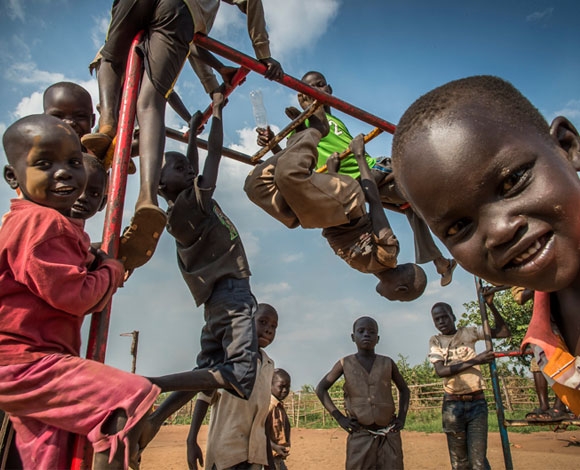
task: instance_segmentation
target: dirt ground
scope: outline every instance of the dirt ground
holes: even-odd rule
[[[566,469],[579,468],[580,450],[580,431],[572,431],[556,432],[545,431],[528,434],[509,433],[513,469]],[[339,470],[344,468],[346,435],[341,429],[323,430],[292,428],[292,449],[287,464],[290,470]],[[176,470],[187,469],[185,442],[189,426],[164,426],[142,455],[141,470]],[[412,470],[428,470],[449,468],[449,458],[444,434],[437,433],[433,434],[403,431],[402,435],[405,464],[406,468]],[[505,468],[504,459],[499,433],[489,433],[488,458],[493,469]],[[205,425],[200,432],[200,447],[205,448],[207,427]]]

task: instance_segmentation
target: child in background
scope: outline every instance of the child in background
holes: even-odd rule
[[[265,426],[269,409],[274,363],[263,350],[274,341],[278,322],[278,314],[270,304],[260,303],[255,316],[256,334],[258,338],[260,359],[255,387],[246,401],[224,390],[218,390],[209,395],[204,393],[199,395],[196,401],[187,443],[189,469],[198,470],[198,464],[210,470],[261,470],[263,465],[274,469],[273,455],[270,445],[273,436],[269,436]],[[199,430],[211,404],[211,413],[207,443],[205,465],[201,449],[197,442]]]
[[[79,137],[70,126],[55,117],[43,114],[25,117],[10,126],[3,135],[3,143],[8,162],[4,169],[4,176],[11,188],[21,190],[21,198],[12,200],[10,210],[4,217],[0,231],[0,402],[0,408],[8,413],[16,431],[16,442],[25,468],[68,468],[71,449],[70,432],[85,436],[95,449],[95,469],[127,467],[130,459],[136,458],[137,441],[150,409],[160,390],[146,379],[100,363],[80,358],[81,325],[85,314],[102,309],[122,282],[124,271],[123,265],[100,250],[89,251],[89,237],[83,230],[84,221],[69,218],[72,206],[84,190],[86,176]]]
[[[284,460],[288,457],[290,448],[290,436],[291,428],[290,421],[285,409],[283,402],[290,392],[291,380],[289,373],[283,369],[278,368],[274,370],[272,381],[269,413],[266,422],[266,432],[270,437],[274,460],[274,470],[288,470]]]
[[[99,159],[92,155],[83,153],[83,163],[87,177],[87,182],[84,191],[74,203],[71,209],[71,217],[86,220],[90,218],[105,207],[107,200],[108,175]]]
[[[95,121],[95,115],[93,111],[93,105],[91,97],[88,91],[80,85],[70,82],[58,82],[48,87],[43,94],[43,110],[44,114],[52,115],[62,120],[72,127],[80,139],[85,135],[90,133]]]
[[[468,271],[496,285],[522,286],[535,290],[533,315],[522,347],[531,346],[539,366],[556,393],[575,415],[580,413],[580,373],[577,366],[580,355],[580,224],[578,209],[580,202],[580,136],[572,123],[559,115],[549,125],[536,108],[510,83],[494,76],[474,76],[447,83],[422,96],[407,109],[400,121],[393,139],[393,163],[400,187],[410,202],[459,263]]]
[[[346,470],[354,470],[371,468],[388,470],[403,469],[403,453],[400,432],[404,427],[410,399],[409,389],[392,358],[375,354],[375,347],[379,340],[377,322],[371,317],[360,317],[354,323],[351,338],[357,347],[357,353],[340,359],[318,384],[315,391],[323,405],[343,429],[349,433],[347,444]],[[330,396],[329,389],[344,374],[344,386],[343,384],[346,416],[339,411]],[[399,392],[399,407],[396,415],[392,389],[393,382]]]

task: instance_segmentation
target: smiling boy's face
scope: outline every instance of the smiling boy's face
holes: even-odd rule
[[[24,199],[29,200],[37,204],[53,208],[66,216],[70,215],[70,208],[83,191],[86,183],[86,174],[83,164],[83,158],[79,139],[70,127],[55,118],[49,117],[50,122],[43,122],[29,126],[29,130],[26,139],[30,142],[22,142],[20,155],[16,159],[12,165],[7,165],[4,172],[5,178],[13,189],[19,188]]]
[[[542,291],[553,291],[568,287],[580,277],[580,218],[578,214],[580,199],[580,180],[565,151],[555,140],[541,135],[532,127],[509,128],[483,107],[468,109],[467,105],[455,117],[436,119],[414,133],[414,138],[408,140],[401,154],[397,177],[412,206],[425,220],[433,232],[440,238],[456,260],[468,271],[494,283],[523,286]]]

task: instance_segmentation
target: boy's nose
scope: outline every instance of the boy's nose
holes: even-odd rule
[[[65,168],[60,168],[56,170],[54,175],[55,179],[64,180],[62,179],[67,179],[71,178],[71,175],[69,171]]]
[[[526,220],[522,215],[513,216],[505,213],[499,214],[496,212],[489,215],[486,220],[481,220],[480,224],[486,232],[485,246],[489,250],[497,249],[507,245],[514,241],[525,230]]]

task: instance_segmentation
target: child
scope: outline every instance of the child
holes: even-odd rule
[[[203,304],[206,323],[201,333],[201,351],[197,358],[197,368],[191,371],[151,380],[165,390],[181,390],[164,401],[151,417],[154,429],[159,429],[166,418],[192,399],[196,392],[225,388],[246,400],[250,395],[255,382],[258,356],[258,348],[253,318],[256,308],[256,302],[250,288],[250,270],[242,242],[236,228],[212,197],[217,179],[223,139],[222,110],[224,102],[223,94],[216,92],[213,96],[213,116],[208,144],[208,153],[202,174],[197,175],[198,161],[195,130],[202,115],[198,112],[192,117],[187,157],[177,152],[166,152],[158,193],[168,202],[168,232],[175,238],[179,268],[198,306]]]
[[[75,131],[61,120],[49,115],[33,115],[21,119],[8,128],[2,138],[8,162],[3,175],[10,186],[21,191],[21,198],[12,200],[10,211],[4,216],[0,233],[0,407],[11,416],[24,468],[67,468],[70,464],[70,432],[86,436],[96,452],[94,468],[110,468],[109,458],[115,468],[127,467],[130,458],[134,458],[138,436],[145,424],[145,419],[160,390],[146,379],[100,363],[80,358],[80,330],[84,315],[102,309],[122,282],[124,271],[122,264],[101,251],[89,252],[89,237],[83,230],[83,221],[69,218],[72,205],[84,190],[86,179],[80,143]]]
[[[364,157],[364,143],[362,135],[350,142],[364,172],[361,183],[349,176],[336,173],[337,163],[332,164],[327,174],[313,172],[318,157],[317,146],[321,138],[329,132],[329,126],[324,109],[320,107],[310,118],[310,127],[301,129],[289,138],[287,147],[253,169],[247,177],[244,188],[249,198],[268,213],[291,229],[299,225],[305,228],[323,228],[323,234],[335,252],[354,268],[362,272],[375,274],[381,279],[381,283],[392,282],[388,297],[391,300],[413,300],[423,293],[426,282],[420,282],[425,273],[416,265],[405,265],[396,270],[399,246],[381,206],[376,185],[369,175],[370,171]],[[414,277],[418,280],[396,289],[397,284],[405,277]],[[377,286],[377,292],[384,296],[390,288]],[[368,215],[365,206],[365,195],[370,203]]]
[[[123,235],[120,247],[120,256],[124,257],[126,269],[136,268],[146,263],[154,252],[160,235],[166,223],[166,213],[158,207],[157,195],[165,138],[164,116],[166,103],[189,52],[189,47],[195,32],[208,34],[212,26],[220,4],[219,0],[116,0],[112,5],[111,20],[106,41],[100,52],[97,68],[97,78],[99,86],[100,116],[97,132],[83,137],[83,144],[99,158],[104,158],[117,132],[117,119],[123,77],[132,41],[139,31],[145,31],[143,42],[139,46],[144,62],[145,71],[143,75],[138,98],[136,112],[140,127],[139,145],[141,184],[134,215],[129,228]],[[281,65],[270,57],[269,45],[261,0],[227,0],[238,5],[248,13],[248,30],[258,57],[268,68],[265,78],[278,79],[283,75]]]
[[[93,105],[91,97],[87,90],[80,85],[70,82],[59,82],[50,86],[44,91],[43,98],[43,110],[44,114],[52,115],[62,120],[71,126],[80,139],[85,135],[90,133],[95,121],[95,115],[93,111]]]
[[[393,139],[393,160],[399,183],[411,203],[460,264],[468,271],[494,284],[522,286],[535,290],[533,317],[522,345],[530,344],[540,367],[554,391],[576,415],[580,413],[579,373],[575,366],[580,355],[580,317],[577,312],[580,301],[580,219],[577,215],[580,198],[580,181],[576,172],[580,169],[580,138],[574,126],[564,117],[556,117],[550,127],[535,107],[511,84],[494,76],[474,76],[448,83],[419,98],[403,115]]]
[[[84,191],[74,203],[71,209],[71,217],[86,220],[90,218],[105,207],[107,200],[108,175],[99,159],[94,156],[84,153],[83,156],[83,164],[86,172],[87,182]]]
[[[274,468],[270,443],[272,437],[267,435],[265,424],[269,409],[274,363],[263,350],[274,340],[278,323],[278,314],[270,304],[260,303],[255,316],[256,333],[260,349],[259,368],[254,388],[247,400],[243,400],[223,390],[216,391],[210,396],[202,393],[196,401],[189,434],[187,440],[189,468],[197,470],[199,464],[210,470],[259,470],[264,465]],[[198,433],[210,405],[212,406],[208,435],[205,464],[201,450],[197,442]]]
[[[423,264],[432,261],[441,277],[440,283],[444,287],[451,282],[456,263],[453,259],[445,259],[435,244],[427,226],[415,213],[398,191],[390,165],[383,164],[391,159],[383,158],[378,161],[365,153],[366,166],[371,169],[371,173],[378,186],[382,204],[385,208],[404,213],[408,220],[414,235],[416,263]],[[330,107],[325,106],[325,112],[330,128],[328,134],[322,137],[317,146],[318,156],[316,168],[320,168],[326,165],[328,159],[336,152],[340,153],[349,147],[352,137],[347,127],[342,121],[332,114]],[[332,88],[322,73],[315,71],[309,71],[300,79],[306,84],[328,94],[332,94]],[[361,177],[360,165],[352,154],[341,160],[338,170],[339,174],[351,176],[356,179]],[[258,144],[264,146],[275,136],[268,127],[267,129],[257,129],[258,135]],[[312,102],[312,98],[299,92],[298,100],[302,108],[306,109]],[[278,146],[272,150],[276,153],[282,149]]]
[[[269,413],[266,422],[266,428],[267,432],[270,437],[274,460],[275,470],[288,470],[284,460],[288,457],[290,448],[290,421],[285,409],[283,402],[290,392],[291,380],[290,376],[287,371],[278,368],[274,370],[272,381]]]
[[[371,317],[360,317],[354,323],[351,338],[357,347],[357,353],[340,359],[318,384],[315,391],[323,405],[343,429],[348,432],[347,445],[346,470],[352,470],[365,468],[386,469],[403,469],[403,455],[401,437],[399,431],[404,428],[410,397],[409,389],[392,358],[375,354],[375,347],[379,340],[377,322]],[[339,411],[330,397],[328,389],[344,374],[344,393],[346,416]],[[395,414],[395,405],[392,393],[392,382],[399,390],[399,403],[398,414]]]
[[[494,358],[493,351],[488,350],[476,355],[475,343],[485,338],[482,326],[455,328],[456,318],[450,305],[446,303],[440,302],[432,306],[431,313],[433,322],[440,334],[431,337],[429,341],[429,360],[433,365],[438,376],[443,378],[444,392],[442,411],[443,429],[446,435],[452,469],[490,469],[487,459],[488,408],[484,393],[484,382],[479,365],[491,362]],[[506,338],[511,334],[492,301],[490,306],[495,322],[491,332],[492,338]]]
[[[43,94],[43,106],[44,114],[48,114],[56,117],[64,121],[74,129],[80,139],[91,132],[91,129],[95,122],[95,116],[91,97],[87,90],[77,84],[70,82],[58,82],[48,87]],[[132,174],[136,172],[136,168],[132,161],[130,161],[128,172]],[[83,152],[88,151],[83,145]]]

